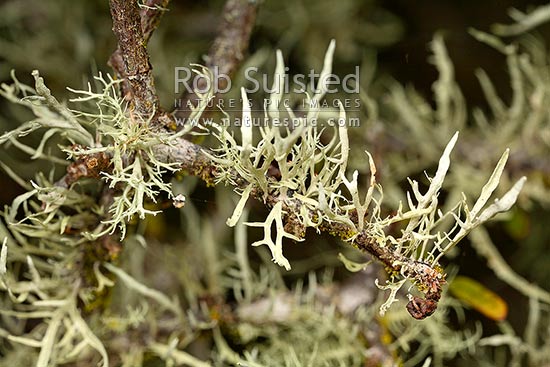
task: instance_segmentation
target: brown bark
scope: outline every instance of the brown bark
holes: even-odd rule
[[[136,0],[110,0],[110,6],[113,23],[113,31],[118,41],[118,47],[111,58],[110,63],[120,77],[125,79],[124,93],[130,100],[139,117],[145,121],[159,113],[159,101],[156,93],[152,71],[146,47],[147,42],[160,19],[161,11],[144,8],[141,13]],[[159,3],[167,5],[168,1],[148,1],[148,4],[153,5]]]
[[[257,7],[257,2],[248,0],[227,0],[222,13],[222,19],[218,27],[218,34],[211,47],[205,60],[205,66],[209,68],[213,74],[213,78],[219,80],[219,87],[222,91],[227,85],[224,78],[217,79],[221,75],[226,75],[229,77],[235,73],[241,64],[248,49],[249,43],[256,17]],[[174,111],[176,117],[180,118],[187,117],[190,112],[189,104],[197,106],[197,96],[194,92],[185,91],[180,98],[181,100],[179,104],[182,108]],[[197,86],[199,90],[205,90],[207,86],[205,80],[200,79]],[[219,98],[219,94],[215,94],[215,98]]]

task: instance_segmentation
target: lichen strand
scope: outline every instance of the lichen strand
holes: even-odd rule
[[[429,187],[422,193],[420,182],[409,180],[411,188],[406,194],[406,202],[400,202],[391,215],[384,216],[383,189],[377,182],[374,158],[366,151],[366,164],[370,172],[370,178],[365,195],[360,197],[359,171],[354,171],[349,179],[347,167],[349,158],[348,127],[344,124],[325,129],[321,132],[309,119],[320,118],[315,111],[309,111],[301,117],[293,130],[282,131],[277,124],[268,124],[259,129],[260,139],[255,139],[250,105],[243,102],[239,142],[235,137],[235,132],[226,126],[214,125],[213,133],[220,143],[213,151],[203,154],[215,164],[217,180],[237,186],[242,197],[227,224],[233,225],[237,223],[243,207],[250,196],[260,199],[272,210],[263,222],[246,223],[248,226],[264,227],[264,239],[253,244],[269,246],[275,262],[290,270],[290,263],[283,255],[282,237],[302,238],[302,228],[311,227],[328,233],[352,244],[361,250],[369,253],[384,264],[394,276],[379,288],[390,291],[389,299],[381,306],[380,313],[384,313],[395,299],[398,290],[410,279],[427,298],[412,298],[408,310],[416,318],[424,318],[433,313],[441,295],[442,273],[432,269],[446,253],[471,231],[497,214],[508,210],[516,200],[526,179],[521,179],[503,196],[493,204],[486,204],[498,186],[509,152],[505,151],[471,209],[465,196],[461,195],[457,203],[452,203],[444,213],[438,200],[451,163],[451,154],[458,140],[458,131],[452,136],[442,152],[434,177],[427,177]],[[320,80],[330,71],[335,44],[332,42],[327,50]],[[274,83],[284,80],[284,65],[282,54],[278,52]],[[319,102],[324,96],[327,85],[318,85],[315,95],[303,97],[310,102]],[[266,106],[265,115],[274,120],[279,119],[282,112],[275,108]],[[340,103],[338,112],[333,111],[333,119],[346,122],[346,111]],[[276,107],[282,98],[282,93],[270,95],[270,100]],[[196,153],[191,152],[190,167],[197,162]],[[402,229],[397,235],[388,229],[399,225]],[[244,87],[241,91],[243,101],[249,100]],[[332,137],[330,141],[320,139],[322,133]],[[277,224],[276,231],[271,230],[273,222]],[[296,233],[296,223],[300,230]]]

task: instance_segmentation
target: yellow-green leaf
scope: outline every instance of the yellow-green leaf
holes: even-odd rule
[[[478,282],[468,277],[462,276],[458,276],[449,284],[449,290],[455,297],[484,315],[489,318],[495,320],[502,320],[506,318],[508,310],[507,304],[501,297]]]

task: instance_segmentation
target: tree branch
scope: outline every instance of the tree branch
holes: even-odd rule
[[[144,45],[158,21],[150,20],[147,10],[140,16],[136,1],[110,0],[113,23],[113,30],[118,39],[120,51],[131,92],[131,100],[137,112],[148,117],[158,113],[158,98],[155,92],[149,57]],[[409,313],[419,320],[434,313],[441,295],[441,286],[445,282],[444,275],[426,264],[392,252],[389,247],[382,246],[370,237],[365,230],[356,235],[352,243],[355,247],[364,252],[369,253],[385,265],[389,271],[413,280],[417,286],[425,295],[425,299],[413,297],[407,306]],[[206,64],[210,67],[218,66],[218,72],[230,73],[238,67],[248,43],[256,9],[255,5],[245,0],[228,0],[224,9],[224,19],[220,27],[222,30],[211,48]],[[214,185],[219,179],[212,159],[213,153],[182,138],[170,144],[160,144],[154,147],[155,158],[164,163],[178,163],[183,170],[202,179],[209,185]],[[300,237],[304,236],[305,230],[298,220],[295,213],[301,213],[302,203],[288,194],[281,196],[272,193],[267,195],[256,186],[251,192],[252,196],[264,202],[269,207],[274,207],[277,203],[282,202],[285,225],[285,229]],[[350,225],[334,222],[324,222],[319,229],[347,241],[354,230]],[[234,171],[230,181],[242,188],[248,186],[248,182]],[[79,171],[70,182],[86,176]],[[317,214],[311,211],[307,214],[313,219]],[[87,161],[74,163],[81,166]],[[61,180],[67,186],[67,180]]]
[[[156,93],[152,71],[146,47],[147,42],[156,26],[160,20],[161,10],[153,10],[149,8],[142,9],[141,14],[136,0],[110,0],[110,7],[113,24],[113,31],[118,41],[118,48],[111,57],[110,63],[120,77],[125,79],[127,83],[124,93],[130,100],[135,110],[142,118],[146,119],[151,117],[159,112],[159,101]],[[149,0],[146,5],[167,5],[168,0]]]
[[[211,68],[218,67],[221,74],[229,75],[236,71],[243,60],[249,44],[250,38],[256,17],[257,3],[249,0],[228,0],[223,10],[223,19],[219,26],[219,34],[210,49],[206,61],[206,66]]]
[[[223,18],[218,27],[218,35],[214,41],[205,59],[206,66],[212,71],[214,80],[220,75],[231,76],[239,67],[247,51],[253,27],[255,22],[257,9],[257,2],[249,0],[227,0],[223,10]],[[176,117],[185,117],[190,113],[190,108],[184,108],[190,104],[197,105],[197,95],[186,90],[181,97],[181,103],[182,109],[175,111]],[[203,91],[206,87],[206,80],[201,79],[198,84],[198,89]],[[223,90],[226,86],[225,79],[219,78],[219,88]]]
[[[415,281],[417,288],[425,294],[425,300],[414,296],[407,305],[407,309],[411,315],[417,319],[422,319],[433,314],[437,308],[437,304],[441,296],[442,286],[445,282],[445,275],[427,264],[392,252],[388,247],[383,247],[368,235],[365,229],[353,239],[352,245],[363,252],[368,253],[383,264],[390,271]],[[207,184],[212,185],[217,181],[215,166],[210,158],[214,153],[184,139],[179,139],[175,145],[158,145],[155,149],[155,155],[158,160],[164,163],[179,163],[182,170],[202,178]],[[300,200],[293,198],[291,194],[280,196],[271,194],[266,197],[260,189],[256,187],[250,192],[253,197],[265,203],[269,208],[281,201],[283,205],[283,212],[287,213],[284,218],[285,224],[285,229],[293,229],[292,234],[303,238],[306,229],[295,219],[295,213],[301,213],[302,204]],[[349,240],[349,236],[354,230],[350,225],[334,222],[325,222],[318,228],[322,231],[338,237],[345,241]],[[250,184],[233,170],[230,182],[236,182],[241,189]],[[314,218],[316,213],[308,211],[309,218]]]
[[[154,30],[157,28],[164,13],[164,9],[168,6],[170,0],[147,0],[143,7],[140,11],[141,27],[145,44],[147,44]],[[110,57],[108,63],[113,69],[119,78],[123,79],[127,77],[126,67],[125,67],[120,48],[117,45],[117,48]],[[130,93],[128,83],[124,82],[122,85],[124,94]]]

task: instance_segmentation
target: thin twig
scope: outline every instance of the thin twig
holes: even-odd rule
[[[140,9],[141,26],[145,43],[148,43],[152,35],[153,31],[157,28],[160,23],[162,16],[166,10],[170,1],[171,0],[146,0],[143,4],[141,10]]]
[[[55,186],[67,188],[77,181],[82,178],[99,178],[102,172],[110,171],[111,165],[110,157],[104,152],[99,153],[90,154],[80,158],[69,165],[66,170],[67,172],[60,180],[55,183]]]
[[[219,81],[219,89],[222,90],[227,86],[224,78],[217,78],[221,75],[230,76],[236,72],[242,62],[247,51],[256,17],[257,7],[257,2],[249,0],[227,0],[223,10],[223,17],[218,27],[218,35],[214,41],[205,59],[205,66],[211,70],[214,79]],[[185,91],[181,98],[179,105],[184,107],[174,112],[177,118],[187,117],[191,109],[186,107],[190,103],[194,105],[198,103],[196,94],[191,91]],[[205,90],[207,81],[202,79],[197,82],[198,90]],[[215,98],[220,97],[216,93]]]
[[[220,73],[228,75],[232,74],[239,66],[243,60],[249,44],[250,38],[256,17],[257,3],[249,0],[228,0],[223,10],[223,18],[219,26],[219,34],[210,49],[206,61],[206,66],[212,68],[217,66]]]

